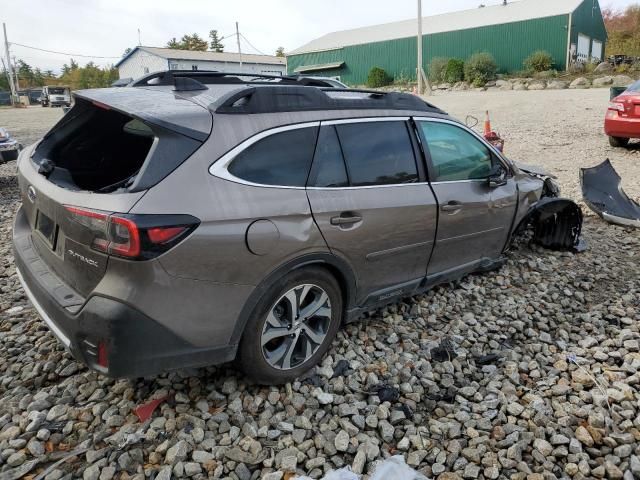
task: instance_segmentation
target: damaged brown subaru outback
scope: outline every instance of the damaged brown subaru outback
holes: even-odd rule
[[[308,86],[295,77],[277,78],[224,73],[171,71],[152,74],[125,87],[76,92],[74,108],[37,143],[23,150],[17,163],[23,203],[15,218],[13,241],[17,271],[26,293],[47,325],[74,357],[98,371],[117,377],[145,376],[180,367],[209,365],[235,360],[246,373],[259,383],[284,383],[299,376],[321,361],[342,323],[355,321],[363,312],[469,274],[499,267],[517,229],[532,226],[533,240],[548,248],[571,249],[578,245],[583,217],[577,204],[558,197],[558,188],[546,173],[514,164],[472,130],[414,95]]]

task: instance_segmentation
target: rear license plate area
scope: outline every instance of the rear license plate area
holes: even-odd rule
[[[54,221],[40,211],[38,211],[36,219],[36,229],[44,238],[47,243],[51,249],[55,249],[55,246],[57,234],[57,226]]]

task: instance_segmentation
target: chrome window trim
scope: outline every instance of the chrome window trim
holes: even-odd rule
[[[431,185],[449,184],[456,183],[486,183],[488,179],[469,179],[465,180],[461,180],[441,181],[437,181],[431,182]]]
[[[320,191],[352,190],[370,189],[377,188],[403,187],[414,186],[427,186],[430,184],[427,182],[417,182],[413,183],[395,184],[371,185],[360,186],[338,187],[306,187],[307,190]]]
[[[236,183],[255,187],[300,190],[312,189],[317,190],[355,189],[370,188],[393,187],[424,184],[428,186],[428,182],[420,182],[405,184],[373,185],[369,186],[339,187],[335,188],[327,187],[302,187],[294,186],[261,184],[248,181],[235,176],[228,171],[228,167],[237,156],[252,145],[263,139],[276,134],[288,131],[305,128],[355,123],[365,123],[389,121],[408,121],[412,118],[408,116],[404,117],[369,117],[323,121],[316,121],[282,126],[262,131],[245,140],[222,156],[210,165],[209,169],[209,173],[215,177]]]
[[[275,185],[261,184],[248,181],[235,176],[228,171],[228,167],[237,156],[249,147],[263,139],[276,134],[289,131],[306,128],[320,127],[320,121],[309,122],[278,127],[262,131],[245,140],[222,156],[209,166],[209,173],[218,178],[245,185],[250,186],[268,188],[306,190],[305,186],[300,187],[296,186]]]
[[[329,120],[321,121],[321,125],[338,125],[345,124],[368,123],[378,122],[397,121],[408,121],[412,118],[408,116],[404,117],[398,116],[392,117],[365,117],[359,118],[345,119]]]
[[[473,136],[492,152],[509,172],[509,173],[513,174],[513,170],[511,167],[511,162],[507,159],[497,150],[490,144],[482,136],[472,129],[458,122],[446,119],[431,117],[413,117],[414,121],[423,121],[435,123],[442,123],[451,125],[461,129],[469,133]],[[432,184],[449,183],[455,183],[479,181],[485,182],[487,179],[474,179],[472,180],[440,181],[432,182]]]

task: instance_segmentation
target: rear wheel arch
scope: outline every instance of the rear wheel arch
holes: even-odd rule
[[[240,342],[246,326],[251,316],[254,312],[261,298],[265,295],[272,284],[293,271],[307,267],[321,268],[329,272],[338,282],[343,298],[343,307],[344,311],[343,320],[346,319],[346,311],[355,305],[356,277],[348,264],[340,258],[328,253],[317,253],[305,255],[289,261],[277,268],[264,279],[253,291],[246,302],[239,316],[230,341],[231,345],[237,346]]]

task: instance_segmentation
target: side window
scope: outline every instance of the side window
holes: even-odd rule
[[[326,188],[347,187],[349,183],[340,144],[338,140],[337,134],[334,126],[325,126],[320,129],[312,167],[309,179],[308,186]]]
[[[306,127],[273,134],[255,143],[240,153],[231,163],[228,168],[229,173],[241,179],[254,183],[268,185],[305,187],[314,152],[318,128],[314,127]]]
[[[350,181],[352,186],[363,186],[411,183],[419,181],[415,158],[406,123],[401,121],[377,122],[342,124],[336,126],[345,160]]]
[[[456,126],[444,123],[422,121],[420,126],[428,147],[435,176],[434,181],[453,181],[483,179],[488,178],[492,165],[492,156],[490,150],[470,133]]]

